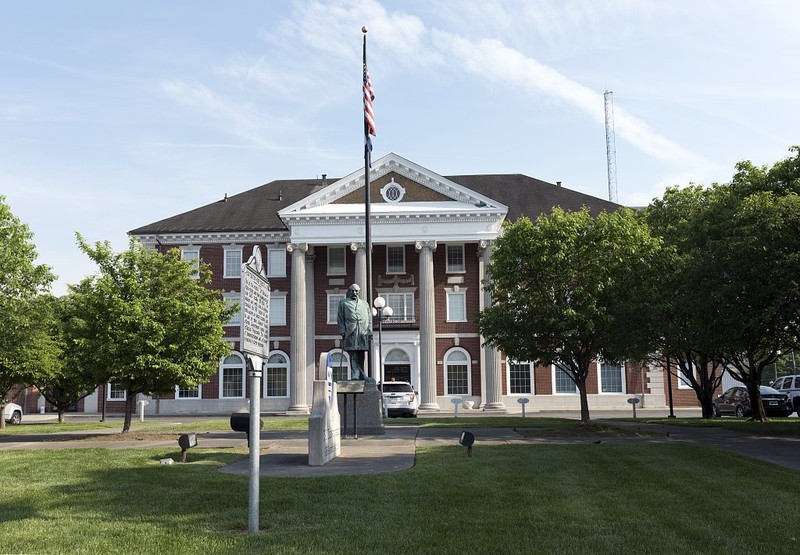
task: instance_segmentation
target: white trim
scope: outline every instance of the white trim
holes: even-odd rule
[[[291,385],[291,363],[289,355],[285,352],[281,350],[270,351],[265,362],[265,370],[263,380],[263,398],[268,399],[282,399],[290,397]],[[285,369],[286,373],[286,394],[278,396],[270,396],[267,394],[268,388],[268,378],[270,369],[269,358],[275,355],[279,355],[284,357],[286,361],[286,365],[274,365],[273,368],[278,368]]]
[[[567,378],[574,387],[574,391],[570,392],[561,392],[557,391],[556,376],[557,366],[564,366],[560,365],[553,364],[551,365],[552,387],[552,395],[562,395],[569,396],[578,394],[578,389],[576,384],[569,377]],[[562,372],[569,376],[564,369],[558,369],[558,371]]]
[[[606,363],[600,359],[596,360],[597,376],[597,380],[598,394],[605,395],[618,395],[625,394],[627,390],[626,364],[624,362],[613,365],[620,368],[620,375],[621,391],[615,391],[605,392],[603,391],[602,376],[602,366]]]
[[[121,388],[122,394],[122,398],[117,397],[111,398],[112,388],[117,391],[121,391],[116,385],[116,384],[111,382],[107,382],[106,387],[106,401],[127,401],[127,390]]]
[[[199,271],[201,256],[201,248],[198,246],[189,244],[191,245],[180,246],[181,256],[181,260],[192,264],[193,268],[191,275],[192,278],[197,279],[199,278]],[[186,256],[191,253],[196,253],[196,256],[188,257]]]
[[[232,291],[222,294],[223,299],[230,308],[232,303],[237,303],[239,306],[237,313],[232,316],[228,321],[223,324],[224,327],[236,327],[241,326],[241,292]]]
[[[243,261],[243,245],[228,245],[223,247],[224,252],[223,255],[223,278],[241,278],[241,269]],[[238,253],[239,256],[237,261],[229,265],[228,256],[229,253]],[[228,273],[233,269],[235,273]]]
[[[219,384],[218,397],[221,399],[242,399],[246,397],[246,389],[247,383],[245,374],[246,372],[246,365],[244,356],[240,353],[236,351],[232,351],[228,354],[220,359],[219,368]],[[224,394],[225,390],[224,369],[239,368],[239,365],[230,364],[226,365],[224,362],[227,357],[237,357],[241,362],[241,385],[242,391],[241,395],[235,396],[227,396]]]
[[[528,361],[517,361],[509,359],[506,359],[505,364],[506,369],[505,371],[508,397],[521,397],[531,395],[535,395],[535,363]],[[530,392],[516,393],[512,392],[511,367],[512,365],[521,366],[527,366],[529,375],[530,387]]]
[[[270,294],[269,326],[287,326],[287,293],[279,291],[271,291]],[[279,312],[275,310],[276,303],[274,302],[278,300],[278,304],[282,303],[283,307],[282,320],[280,321],[272,319],[277,317]]]
[[[466,251],[464,243],[445,243],[445,268],[446,274],[466,274]],[[461,253],[461,269],[450,267],[449,252],[450,248],[459,248]]]
[[[386,275],[406,275],[406,253],[405,255],[406,246],[403,244],[400,245],[396,244],[388,244],[385,246],[386,264]],[[396,249],[400,249],[402,254],[402,269],[398,270],[390,268],[389,263],[390,258],[389,255],[389,248]]]
[[[444,374],[444,382],[445,396],[450,396],[454,397],[459,396],[471,396],[472,368],[472,360],[470,354],[466,349],[459,347],[453,347],[447,350],[443,358]],[[448,381],[449,367],[450,363],[449,358],[455,352],[463,353],[466,357],[466,361],[457,361],[459,366],[465,363],[467,375],[466,377],[467,393],[451,393],[449,390]]]
[[[346,293],[333,292],[329,291],[326,294],[326,323],[331,325],[338,324],[338,303],[346,298]],[[337,297],[337,299],[335,311],[331,305],[331,297]]]
[[[467,307],[467,298],[466,294],[467,288],[462,288],[458,286],[456,286],[449,288],[445,288],[446,294],[446,322],[468,322]],[[463,316],[455,319],[451,313],[451,296],[456,296],[461,297],[462,300]]]
[[[286,258],[287,260],[286,249],[283,247],[267,247],[267,277],[287,277],[287,265]],[[275,268],[272,266],[281,265],[279,264],[273,264],[273,254],[277,257],[281,255],[276,253],[281,253],[283,256],[282,268]],[[283,273],[275,273],[279,271]]]
[[[202,400],[202,384],[198,384],[196,388],[197,390],[197,396],[189,397],[180,397],[179,392],[182,386],[176,385],[175,388],[175,400],[183,401],[190,400]],[[186,388],[187,390],[190,388]]]
[[[326,275],[331,276],[337,276],[346,275],[347,267],[347,250],[345,246],[333,245],[335,246],[328,246],[326,250],[327,250],[327,260]],[[331,263],[331,259],[330,255],[333,250],[341,250],[342,254],[342,265],[341,269],[332,269]]]

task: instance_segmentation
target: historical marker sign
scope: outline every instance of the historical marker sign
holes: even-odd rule
[[[242,352],[265,358],[269,351],[269,310],[270,288],[261,256],[260,249],[256,246],[248,262],[242,265],[241,280],[241,307],[242,311],[241,322]]]

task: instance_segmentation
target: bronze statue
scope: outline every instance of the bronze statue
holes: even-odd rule
[[[359,298],[360,288],[357,284],[352,284],[347,291],[346,297],[339,303],[337,319],[340,334],[342,338],[342,349],[350,356],[351,379],[366,379],[364,368],[365,353],[369,350],[372,337],[372,316],[369,304],[364,300]]]

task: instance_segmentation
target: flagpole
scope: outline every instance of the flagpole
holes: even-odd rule
[[[367,118],[369,114],[367,110],[367,94],[371,95],[371,84],[368,91],[367,52],[367,26],[362,26],[363,38],[363,68],[364,88],[363,92],[365,105],[364,122],[364,152],[365,174],[365,226],[366,260],[366,292],[365,299],[371,308],[373,299],[372,284],[372,252],[371,219],[370,176],[371,156],[372,144],[369,136],[372,131],[373,135],[375,130],[370,128],[370,123]],[[370,375],[374,378],[375,374],[373,362],[372,342],[370,338],[367,363]],[[371,97],[369,103],[371,112]]]

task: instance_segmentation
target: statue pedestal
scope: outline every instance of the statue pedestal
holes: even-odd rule
[[[353,380],[337,382],[338,398],[338,406],[341,417],[342,428],[342,436],[347,437],[352,434],[357,438],[359,434],[370,435],[379,435],[385,433],[382,412],[382,394],[378,389],[374,379],[369,378],[365,380]]]

